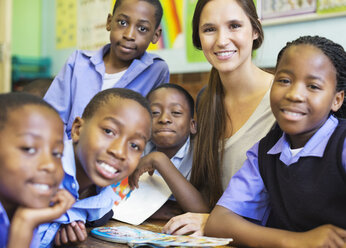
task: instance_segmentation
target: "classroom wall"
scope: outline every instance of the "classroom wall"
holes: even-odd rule
[[[258,51],[256,58],[254,59],[255,63],[261,67],[269,68],[275,66],[276,60],[277,55],[281,48],[285,46],[286,42],[293,40],[303,35],[318,35],[323,36],[332,40],[338,43],[343,46],[346,51],[346,13],[343,13],[343,15],[324,19],[317,19],[306,21],[275,25],[264,26],[264,31],[265,37],[264,42],[262,46]]]
[[[12,54],[15,55],[28,56],[37,57],[41,56],[41,38],[42,40],[41,26],[42,20],[41,15],[42,11],[41,4],[42,0],[32,0],[28,1],[24,0],[12,0],[13,5],[12,26]]]
[[[265,39],[263,45],[258,51],[254,60],[257,65],[264,68],[271,68],[275,66],[276,56],[280,49],[284,46],[286,42],[297,38],[302,35],[321,35],[341,44],[346,48],[346,34],[345,30],[346,24],[346,13],[341,14],[343,15],[324,19],[304,20],[299,22],[295,22],[283,24],[270,24],[264,22],[264,27]],[[52,73],[57,74],[68,57],[75,48],[67,49],[56,49],[55,44],[55,1],[49,0],[42,0],[42,37],[41,56],[51,56],[53,63]],[[207,63],[187,63],[184,49],[179,50],[170,50],[154,51],[166,60],[169,66],[171,73],[184,73],[205,72],[210,70],[210,65]],[[289,20],[290,22],[296,18],[294,17]]]

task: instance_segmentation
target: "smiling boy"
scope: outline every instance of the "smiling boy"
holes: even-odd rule
[[[113,88],[98,93],[86,107],[81,118],[77,116],[72,127],[72,140],[66,141],[63,160],[65,175],[63,186],[71,192],[78,200],[67,213],[53,223],[40,227],[41,241],[41,247],[46,247],[51,244],[55,235],[55,244],[60,245],[85,240],[87,236],[84,223],[96,221],[106,216],[105,221],[108,221],[108,214],[111,210],[116,197],[110,185],[122,180],[134,171],[151,133],[151,117],[149,105],[146,100],[138,93],[127,89]]]

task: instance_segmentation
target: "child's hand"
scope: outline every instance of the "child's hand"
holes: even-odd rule
[[[346,248],[346,230],[332,225],[324,225],[319,227],[318,227],[309,231],[301,233],[295,233],[296,237],[295,239],[296,243],[295,243],[294,247],[335,247]]]
[[[14,215],[14,219],[20,219],[24,223],[30,223],[33,229],[40,224],[52,221],[58,218],[68,210],[72,206],[75,201],[74,197],[66,190],[60,189],[55,195],[52,199],[52,203],[55,205],[45,208],[36,208],[38,209],[31,208],[19,207]]]
[[[87,237],[87,232],[84,223],[81,221],[76,221],[78,222],[73,222],[66,225],[61,226],[55,237],[55,245],[59,246],[63,245],[80,243],[81,242],[85,241]]]
[[[203,236],[204,234],[204,228],[206,224],[206,222],[209,216],[209,214],[196,213],[184,213],[186,214],[179,215],[169,220],[162,230],[163,233],[174,235],[184,235],[188,234],[194,236]]]
[[[27,247],[30,245],[34,229],[40,224],[53,221],[53,220],[58,218],[64,213],[72,206],[75,201],[74,197],[67,191],[62,189],[58,191],[56,195],[53,197],[52,201],[54,204],[53,206],[45,208],[36,208],[38,209],[31,208],[19,207],[16,211],[11,222],[11,226],[8,244],[8,247]]]
[[[128,180],[131,190],[132,190],[139,187],[138,183],[140,176],[146,172],[148,172],[152,176],[156,168],[155,167],[160,156],[165,156],[163,153],[159,152],[153,152],[141,158],[137,167],[133,173],[129,176]]]

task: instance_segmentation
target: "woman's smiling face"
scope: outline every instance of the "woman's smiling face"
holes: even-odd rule
[[[257,32],[254,32],[250,20],[242,8],[237,2],[236,0],[212,0],[207,3],[202,10],[199,25],[199,33],[202,49],[207,60],[220,72],[232,71],[247,61],[251,61],[251,57],[253,42],[258,36]]]

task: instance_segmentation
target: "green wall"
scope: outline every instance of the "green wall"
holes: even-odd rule
[[[12,30],[12,54],[15,55],[35,57],[41,56],[41,8],[41,0],[13,0]]]

